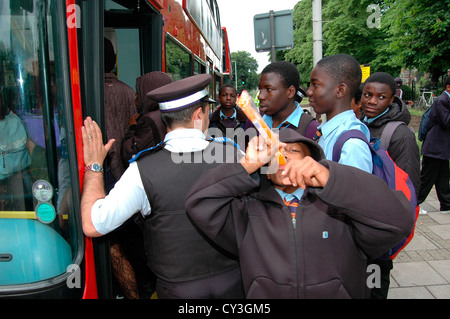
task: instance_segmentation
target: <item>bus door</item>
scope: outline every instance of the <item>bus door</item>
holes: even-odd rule
[[[81,277],[79,269],[83,258],[84,243],[79,216],[79,204],[80,192],[70,89],[66,32],[66,10],[63,0],[11,0],[1,2],[0,7],[0,197],[0,297],[20,296],[37,297],[58,297],[81,296]]]

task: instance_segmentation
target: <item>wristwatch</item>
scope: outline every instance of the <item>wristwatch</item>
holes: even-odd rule
[[[85,171],[104,172],[102,171],[104,171],[102,166],[101,165],[97,163],[94,163],[90,165],[86,165],[85,167]]]

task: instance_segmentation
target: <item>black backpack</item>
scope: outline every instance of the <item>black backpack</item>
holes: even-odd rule
[[[431,105],[423,114],[420,122],[418,134],[418,140],[423,142],[428,132],[430,127],[429,126],[430,115],[432,107]]]
[[[126,134],[122,143],[121,150],[122,161],[126,168],[129,164],[129,160],[133,158],[133,156],[142,151],[155,146],[159,144],[163,140],[164,136],[161,136],[157,125],[153,119],[149,116],[144,115],[138,122],[135,130],[130,130],[130,132]]]

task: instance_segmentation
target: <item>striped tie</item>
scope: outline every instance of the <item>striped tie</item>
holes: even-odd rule
[[[316,133],[313,138],[314,141],[318,142],[319,139],[322,135],[321,131],[319,128],[316,132]]]
[[[280,125],[279,130],[282,130],[288,128],[291,124],[292,123],[286,121],[284,122]]]
[[[297,208],[299,205],[299,201],[297,197],[293,197],[295,198],[290,201],[286,201],[286,199],[283,199],[284,203],[289,209],[292,218],[292,222],[295,229],[296,227],[296,212]]]

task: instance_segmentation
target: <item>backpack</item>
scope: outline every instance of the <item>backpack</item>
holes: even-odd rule
[[[419,141],[423,141],[425,138],[429,130],[429,126],[428,126],[430,118],[431,109],[432,107],[430,106],[423,114],[420,122],[418,134],[418,139]]]
[[[367,143],[372,155],[373,169],[372,174],[382,179],[392,189],[402,191],[410,202],[415,212],[415,220],[416,222],[419,214],[419,207],[417,204],[417,200],[414,186],[408,174],[396,165],[389,155],[386,149],[380,147],[380,140],[377,138],[372,138],[369,144],[366,137],[360,130],[349,130],[341,135],[336,142],[333,149],[333,161],[338,162],[340,158],[341,150],[345,142],[350,138],[357,138]],[[393,260],[398,254],[412,239],[414,235],[414,227],[410,234],[403,238],[401,242],[380,257],[380,258],[385,260],[389,259]]]
[[[310,114],[306,112],[302,112],[304,113],[302,114],[298,125],[297,132],[299,132],[302,136],[306,136],[306,132],[309,125],[315,118],[310,115]]]
[[[401,121],[389,121],[385,126],[382,132],[382,134],[380,138],[380,145],[379,147],[387,150],[390,144],[390,141],[393,134],[397,127],[403,124],[408,125],[407,124]],[[414,135],[415,131],[414,128],[407,126]]]
[[[128,167],[129,163],[133,156],[147,149],[159,144],[163,140],[164,136],[161,136],[158,127],[157,123],[149,116],[144,115],[138,122],[136,130],[129,134],[130,132],[125,136],[121,146],[121,156],[124,167]]]
[[[31,158],[26,147],[28,136],[21,120],[18,116],[11,112],[5,116],[4,120],[0,120],[0,180],[3,180],[17,172],[19,172],[30,166],[31,162]]]

